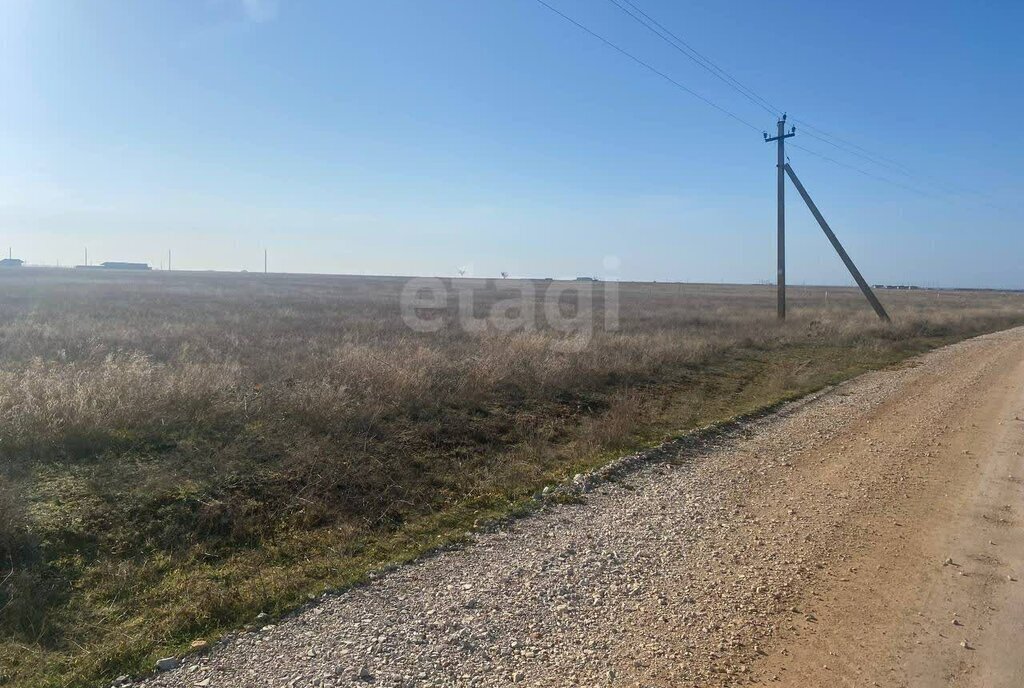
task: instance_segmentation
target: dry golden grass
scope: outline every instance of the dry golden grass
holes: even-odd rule
[[[855,289],[792,289],[790,322],[776,323],[772,287],[619,284],[619,330],[583,336],[541,326],[528,332],[467,331],[457,325],[455,299],[448,304],[446,324],[436,333],[414,333],[400,318],[399,297],[405,280],[378,278],[13,270],[0,274],[0,672],[17,685],[85,685],[150,666],[151,658],[244,622],[261,610],[277,614],[321,589],[353,583],[372,567],[413,556],[464,531],[475,519],[507,513],[545,483],[662,437],[758,408],[945,342],[1024,322],[1024,295],[987,292],[882,292],[895,323],[879,324]],[[519,285],[512,280],[475,284],[475,310],[482,315]],[[597,323],[603,322],[605,301],[599,285],[594,302]],[[535,282],[539,299],[549,283]]]

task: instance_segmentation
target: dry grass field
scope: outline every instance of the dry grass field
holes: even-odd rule
[[[397,278],[36,270],[0,271],[0,683],[24,686],[97,685],[122,673],[152,669],[154,659],[252,621],[257,613],[280,614],[319,592],[356,583],[369,571],[457,541],[475,522],[523,511],[537,489],[631,449],[764,407],[944,343],[1024,322],[1024,295],[989,292],[886,291],[879,294],[895,322],[881,325],[854,289],[792,288],[789,323],[776,323],[772,286],[618,284],[618,331],[604,331],[605,285],[594,285],[595,331],[565,332],[545,324],[540,302],[537,329],[511,332],[459,326],[457,298],[432,314],[437,332],[416,332],[403,323],[399,298],[405,281]],[[474,311],[483,314],[522,284],[500,280],[459,283],[474,288]],[[554,282],[533,282],[538,301]]]

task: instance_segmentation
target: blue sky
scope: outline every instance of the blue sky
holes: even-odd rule
[[[465,266],[475,276],[596,274],[632,279],[754,282],[774,278],[775,152],[754,132],[653,75],[531,0],[380,0],[375,2],[240,0],[86,2],[2,0],[5,20],[0,28],[0,245],[33,263],[78,263],[88,245],[91,259],[161,261],[171,249],[176,269],[260,269],[265,248],[273,271],[448,275]],[[791,162],[869,281],[1024,288],[1022,88],[1024,4],[1017,2],[788,3],[634,0],[643,9],[744,83],[795,117],[911,168],[913,178],[871,163],[799,132],[793,142],[924,191],[917,194],[793,149]],[[771,129],[775,120],[649,33],[606,0],[548,0],[551,4],[757,127]],[[849,283],[842,265],[791,187],[789,193],[789,278],[792,283]]]

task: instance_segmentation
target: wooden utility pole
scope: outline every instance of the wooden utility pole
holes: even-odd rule
[[[785,175],[784,169],[786,162],[784,148],[785,139],[795,136],[795,126],[791,130],[789,134],[785,133],[786,114],[777,122],[777,136],[769,138],[766,131],[764,135],[765,142],[777,142],[777,152],[778,156],[777,167],[777,315],[780,320],[784,320],[786,316],[786,290],[785,257]]]

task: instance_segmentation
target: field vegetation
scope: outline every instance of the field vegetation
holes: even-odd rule
[[[438,332],[416,332],[404,324],[398,300],[405,280],[394,278],[91,272],[22,269],[0,272],[0,683],[23,686],[98,685],[124,673],[150,670],[155,659],[248,623],[261,611],[276,616],[314,595],[358,582],[371,570],[458,540],[474,523],[522,510],[535,490],[629,450],[758,409],[954,340],[1024,323],[1024,295],[992,292],[885,291],[880,295],[895,322],[879,323],[855,289],[792,289],[789,323],[774,321],[774,288],[718,285],[620,284],[617,331],[603,331],[604,288],[594,289],[595,331],[587,337],[545,326],[541,304],[535,331],[468,330],[459,326],[455,299],[440,313]],[[481,314],[519,285],[513,280],[476,281],[474,306]],[[537,298],[553,283],[538,281]]]

